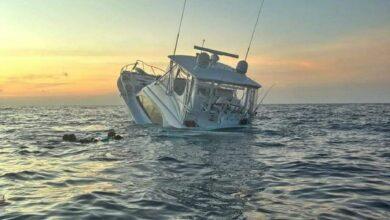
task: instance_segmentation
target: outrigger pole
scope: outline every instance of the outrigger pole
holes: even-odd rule
[[[256,22],[253,30],[249,44],[247,51],[246,50],[245,60],[246,62],[250,49],[251,45],[253,41],[254,35],[258,24],[259,18],[261,14],[262,10],[265,0],[262,0],[260,6]]]
[[[180,21],[179,26],[179,27],[176,39],[174,50],[173,55],[177,54],[176,53],[178,43],[181,30],[182,22],[184,15],[186,4],[187,0],[184,0],[184,2],[182,12]]]
[[[181,30],[182,23],[184,15],[186,5],[187,1],[188,0],[184,0],[184,2],[181,15],[178,31],[177,35],[174,49],[173,54],[174,56],[176,53],[177,47]],[[172,90],[173,86],[172,83],[173,81],[171,71],[172,73],[173,66],[173,62],[171,59],[170,63],[169,68],[167,72],[168,75],[169,73],[169,81],[168,85],[167,94],[172,94]]]

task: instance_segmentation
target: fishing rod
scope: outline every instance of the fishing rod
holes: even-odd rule
[[[252,44],[253,40],[256,30],[259,20],[262,10],[265,0],[262,0],[260,5],[257,17],[256,22],[254,26],[250,40],[249,45],[247,49],[245,57],[245,61],[246,61]]]
[[[265,93],[263,97],[257,105],[254,112],[257,112],[258,109],[263,102],[264,100],[267,96],[271,90],[276,84],[273,84]]]

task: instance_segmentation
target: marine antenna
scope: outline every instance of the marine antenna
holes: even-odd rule
[[[247,51],[246,50],[245,60],[246,62],[250,49],[251,45],[253,41],[254,35],[258,24],[259,18],[261,14],[262,10],[265,0],[262,0],[260,6],[256,22],[254,26],[253,30],[249,44]]]
[[[184,0],[184,4],[183,5],[181,17],[179,25],[179,27],[176,39],[174,50],[173,55],[177,54],[176,53],[178,43],[181,29],[183,17],[184,17],[184,14],[187,0]]]

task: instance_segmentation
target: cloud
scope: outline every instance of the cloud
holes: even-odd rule
[[[267,51],[261,53],[269,56],[250,57],[249,61],[250,65],[250,71],[253,77],[261,82],[266,81],[270,83],[277,82],[283,86],[293,86],[304,85],[313,86],[334,85],[339,84],[339,86],[365,84],[369,83],[373,85],[385,82],[390,83],[390,38],[388,38],[390,31],[377,30],[377,31],[370,30],[370,33],[362,33],[358,35],[348,36],[329,43],[325,43],[280,49],[274,48],[268,54]]]
[[[62,49],[64,50],[58,49],[6,49],[0,48],[0,55],[5,56],[24,56],[24,57],[28,56],[51,57],[59,56],[60,57],[70,56],[71,57],[80,56],[84,57],[89,56],[97,57],[112,56],[116,57],[117,56],[129,56],[129,52],[124,50],[84,50]]]
[[[69,75],[64,73],[62,74],[30,74],[19,76],[10,76],[6,78],[6,82],[9,83],[19,83],[35,81],[48,80],[58,80],[64,77],[66,77]]]
[[[32,85],[36,88],[49,88],[61,86],[70,84],[68,83],[36,83]]]

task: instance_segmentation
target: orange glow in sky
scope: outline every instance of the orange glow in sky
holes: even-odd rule
[[[117,97],[116,79],[122,66],[140,59],[165,69],[168,62],[167,55],[171,54],[177,27],[178,17],[182,1],[176,0],[158,2],[147,0],[125,1],[106,1],[41,0],[22,1],[4,0],[0,2],[0,103],[6,104],[15,99],[58,97],[70,100],[82,97]],[[260,24],[249,59],[250,76],[267,88],[276,82],[276,86],[268,101],[277,103],[294,102],[390,102],[390,12],[390,5],[388,1],[367,2],[350,7],[355,1],[341,3],[336,1],[309,3],[305,1],[297,1],[289,8],[284,1],[268,1],[265,5]],[[206,39],[205,46],[242,55],[246,49],[251,27],[255,18],[257,1],[247,0],[246,4],[240,4],[236,1],[190,1],[186,12],[178,54],[194,54],[193,45],[200,44],[202,39]],[[237,60],[221,59],[234,66]],[[372,13],[360,14],[361,7]],[[338,13],[334,12],[334,7],[338,8]]]

